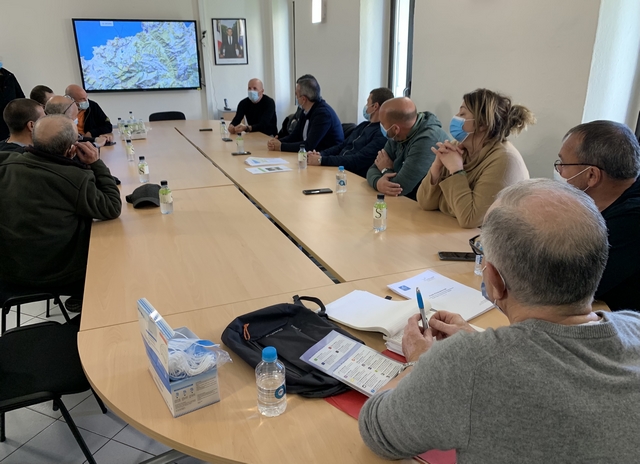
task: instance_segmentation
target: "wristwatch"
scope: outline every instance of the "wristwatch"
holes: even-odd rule
[[[409,362],[405,363],[401,366],[401,370],[398,372],[402,372],[405,370],[410,367],[412,367],[417,364],[417,361],[412,361],[414,362]]]
[[[318,166],[322,166],[321,165],[322,156],[318,156]]]
[[[383,175],[387,172],[391,170],[390,168],[384,168],[383,170],[382,168],[381,174]]]

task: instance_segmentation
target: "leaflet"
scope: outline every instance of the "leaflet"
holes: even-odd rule
[[[391,380],[396,377],[401,370],[402,364],[385,356],[374,350],[333,330],[325,337],[304,353],[300,359],[346,384],[367,396],[371,396]]]
[[[246,170],[253,174],[264,174],[268,173],[281,172],[290,171],[293,169],[280,165],[274,166],[258,167],[246,168]]]

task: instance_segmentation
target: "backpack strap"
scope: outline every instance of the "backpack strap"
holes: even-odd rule
[[[315,297],[294,295],[293,298],[294,304],[305,306],[301,301],[308,301],[312,302],[316,304],[320,307],[320,311],[317,312],[318,316],[325,318],[327,318],[325,305],[323,304],[321,300]]]

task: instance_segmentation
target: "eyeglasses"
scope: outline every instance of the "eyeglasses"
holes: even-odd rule
[[[480,234],[469,239],[469,244],[473,252],[477,255],[483,256],[483,251],[480,238]]]
[[[599,166],[587,163],[562,163],[562,161],[558,159],[554,163],[554,169],[560,174],[563,167],[566,166],[586,166],[595,167],[599,169],[603,169],[599,167]]]

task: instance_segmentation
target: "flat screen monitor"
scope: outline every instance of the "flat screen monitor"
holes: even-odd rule
[[[148,20],[73,19],[73,24],[83,86],[87,92],[103,92],[157,90],[193,89],[200,88],[200,68],[195,21]]]

